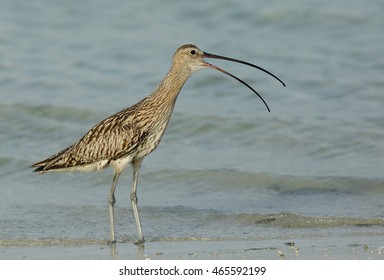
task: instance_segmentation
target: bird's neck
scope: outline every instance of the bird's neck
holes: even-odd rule
[[[174,105],[179,94],[183,86],[191,74],[187,71],[184,71],[178,68],[172,67],[161,82],[153,93],[153,97],[157,99],[162,99],[162,103],[170,105],[170,103]]]

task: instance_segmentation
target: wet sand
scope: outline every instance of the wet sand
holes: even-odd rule
[[[176,260],[201,260],[254,259],[277,260],[281,259],[294,260],[377,260],[384,260],[384,244],[382,236],[368,236],[362,237],[351,236],[335,240],[331,238],[311,238],[291,240],[195,240],[169,240],[147,241],[144,247],[139,247],[129,242],[118,242],[113,249],[103,241],[89,241],[73,240],[51,241],[18,241],[16,246],[14,242],[6,241],[0,241],[0,260],[10,259],[18,260],[29,259],[43,260],[48,259],[68,259],[72,260],[97,259],[144,259],[165,260],[169,259]]]

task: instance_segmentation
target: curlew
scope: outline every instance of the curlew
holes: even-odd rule
[[[138,239],[134,244],[143,244],[144,240],[137,203],[137,188],[139,172],[143,159],[157,147],[169,122],[178,95],[184,84],[191,75],[199,69],[212,68],[232,77],[250,89],[262,100],[268,111],[269,107],[262,97],[249,85],[234,75],[205,61],[204,58],[219,59],[240,63],[256,68],[270,75],[286,86],[280,79],[268,71],[256,65],[240,60],[208,53],[202,51],[194,45],[188,44],[178,48],[174,54],[171,67],[163,80],[152,93],[134,105],[110,116],[99,123],[86,133],[80,140],[69,147],[50,157],[31,166],[35,168],[35,172],[41,173],[56,171],[98,171],[110,166],[114,169],[113,183],[108,196],[108,204],[110,223],[110,237],[109,242],[112,244],[116,242],[115,236],[114,221],[115,190],[120,174],[127,165],[132,164],[133,178],[130,199],[138,234]]]

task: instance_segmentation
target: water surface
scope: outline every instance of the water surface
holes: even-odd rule
[[[217,60],[211,62],[242,78],[255,88],[270,105],[271,114],[254,94],[238,82],[212,70],[202,70],[190,78],[179,96],[171,122],[159,148],[144,160],[138,191],[144,233],[148,241],[203,240],[255,240],[308,238],[318,239],[331,237],[335,240],[355,235],[361,244],[369,242],[371,236],[384,236],[384,178],[383,173],[384,151],[383,38],[382,1],[296,1],[273,3],[258,1],[207,1],[202,3],[175,1],[149,1],[112,3],[108,1],[40,1],[3,1],[0,10],[0,182],[2,202],[0,206],[0,245],[83,244],[105,243],[109,236],[107,196],[112,180],[111,169],[101,173],[81,174],[59,173],[40,176],[31,172],[30,165],[70,145],[103,118],[136,102],[151,92],[168,70],[174,50],[184,43],[194,43],[205,51],[249,61],[270,70],[287,84],[286,88],[264,73],[245,66]],[[119,241],[135,240],[136,232],[129,202],[131,175],[128,168],[117,186],[116,233]]]

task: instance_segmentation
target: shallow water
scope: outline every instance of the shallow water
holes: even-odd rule
[[[194,43],[206,51],[249,61],[270,70],[287,84],[286,89],[268,75],[245,66],[216,60],[211,62],[246,80],[264,97],[272,111],[268,113],[260,100],[243,85],[212,70],[202,70],[189,79],[179,97],[171,122],[159,148],[144,161],[139,186],[139,201],[145,237],[151,241],[194,240],[255,240],[359,236],[359,240],[384,234],[384,157],[383,70],[383,1],[295,1],[276,3],[253,1],[211,1],[198,4],[169,1],[111,4],[107,1],[98,0],[90,2],[4,1],[0,10],[0,183],[2,202],[0,206],[0,244],[47,244],[73,239],[84,243],[103,243],[109,236],[107,205],[107,195],[112,179],[111,171],[87,174],[56,173],[39,176],[31,172],[30,165],[70,145],[100,120],[121,109],[130,106],[151,92],[168,70],[174,50],[181,44]],[[134,240],[136,232],[129,202],[130,172],[127,168],[117,187],[116,233],[119,240]]]

